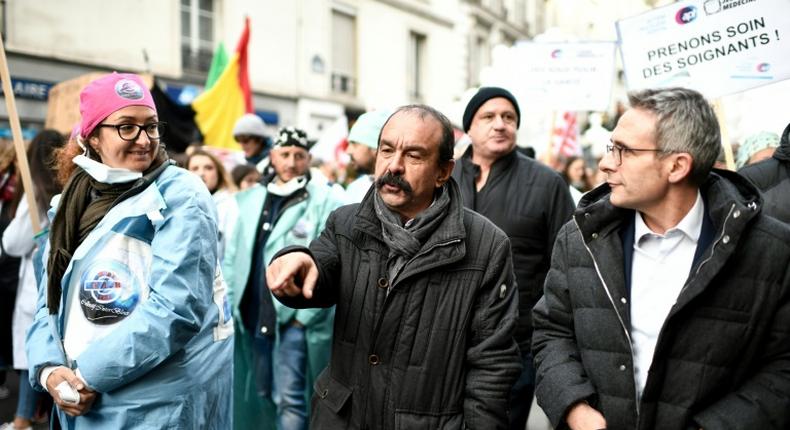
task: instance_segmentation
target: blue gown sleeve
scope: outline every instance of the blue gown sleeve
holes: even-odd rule
[[[35,389],[41,391],[46,391],[45,387],[41,386],[39,379],[40,372],[46,367],[66,365],[65,355],[60,347],[61,343],[57,340],[57,330],[53,320],[57,315],[50,316],[46,304],[46,277],[44,276],[41,285],[38,290],[38,298],[33,323],[27,334],[25,342],[29,368],[29,378],[31,386]]]

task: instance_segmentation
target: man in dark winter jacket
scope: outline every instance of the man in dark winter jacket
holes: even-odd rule
[[[452,176],[459,183],[465,206],[485,216],[505,232],[511,240],[515,272],[519,294],[519,321],[515,336],[522,354],[523,371],[511,392],[510,414],[511,430],[523,430],[528,418],[534,390],[535,373],[530,347],[532,331],[531,310],[543,293],[543,282],[549,267],[552,248],[558,231],[570,219],[574,206],[567,183],[553,170],[519,153],[516,149],[516,134],[520,119],[520,111],[517,101],[509,91],[496,87],[482,87],[471,100],[464,111],[463,126],[473,143],[456,165]]]
[[[788,124],[782,135],[779,147],[770,159],[745,167],[738,172],[750,180],[763,192],[765,201],[764,213],[774,217],[786,223],[790,223],[790,124]]]
[[[790,427],[790,243],[790,228],[762,212],[763,204],[756,188],[736,173],[711,170],[721,144],[718,123],[711,107],[699,93],[688,89],[670,88],[630,93],[631,108],[619,120],[606,155],[598,166],[607,174],[607,182],[587,194],[557,239],[543,297],[534,310],[533,348],[537,367],[537,399],[556,428],[625,430],[750,429],[786,429]]]
[[[400,108],[386,121],[380,135],[375,168],[376,182],[361,203],[342,207],[330,216],[323,234],[307,248],[286,248],[275,257],[267,272],[268,286],[285,305],[299,308],[337,305],[330,364],[316,382],[310,427],[324,429],[507,429],[507,396],[520,370],[517,346],[513,338],[517,315],[517,300],[509,240],[502,231],[483,217],[463,207],[458,187],[450,177],[453,166],[453,129],[445,116],[427,106],[415,105]]]

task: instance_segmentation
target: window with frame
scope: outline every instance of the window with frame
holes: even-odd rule
[[[469,72],[468,81],[469,87],[475,87],[480,85],[480,74],[484,67],[489,66],[491,62],[491,49],[489,41],[490,28],[486,28],[479,25],[472,31],[469,49]]]
[[[180,6],[181,26],[181,40],[182,68],[187,72],[204,74],[209,70],[213,54],[214,44],[215,9],[214,0],[181,0]]]
[[[408,94],[411,99],[415,101],[422,101],[424,95],[425,85],[425,63],[426,35],[411,31],[409,34],[408,54],[407,63]]]
[[[355,95],[357,86],[356,71],[356,58],[357,54],[356,31],[356,16],[339,10],[332,10],[332,60],[331,87],[333,92],[350,95]]]

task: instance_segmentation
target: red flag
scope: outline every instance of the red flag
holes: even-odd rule
[[[239,62],[238,81],[244,97],[245,107],[245,113],[253,113],[254,111],[252,100],[251,88],[249,80],[248,63],[248,45],[250,33],[249,17],[245,17],[245,26],[236,48],[236,51],[239,55]]]
[[[581,148],[579,143],[577,121],[577,116],[575,112],[564,112],[558,125],[553,131],[552,139],[554,144],[553,149],[554,154],[567,157],[581,154]]]
[[[253,109],[248,70],[248,58],[247,51],[250,33],[249,18],[245,18],[244,29],[238,43],[236,50],[225,68],[212,87],[200,95],[193,101],[192,106],[195,111],[195,121],[203,135],[205,145],[232,150],[239,150],[239,145],[233,139],[232,130],[236,121],[245,113],[254,113]]]

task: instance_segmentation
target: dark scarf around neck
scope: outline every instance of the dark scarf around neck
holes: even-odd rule
[[[383,240],[389,247],[388,271],[391,286],[404,266],[419,252],[423,245],[447,215],[450,202],[449,192],[446,184],[437,190],[434,201],[430,206],[421,212],[404,227],[400,215],[390,210],[383,201],[377,191],[373,191],[375,213],[381,223]]]
[[[81,168],[77,167],[64,188],[59,204],[50,228],[50,248],[47,266],[47,304],[50,314],[58,314],[62,292],[62,279],[75,251],[104,217],[110,209],[126,199],[139,193],[149,186],[170,163],[162,144],[159,153],[147,170],[143,172],[143,177],[134,181],[117,184],[107,184],[96,181]]]

